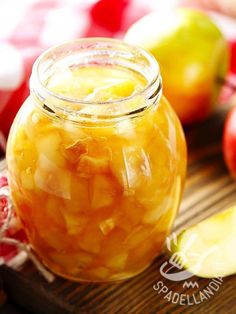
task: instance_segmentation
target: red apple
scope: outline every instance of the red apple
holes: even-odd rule
[[[230,67],[230,71],[235,74],[236,74],[236,40],[232,40],[231,42],[230,40],[230,48],[231,54]],[[236,25],[235,23],[235,27],[236,29]]]
[[[223,137],[223,153],[226,164],[231,174],[236,178],[236,107],[235,105],[228,114],[225,124],[224,128]],[[236,104],[236,97],[235,99],[234,98]]]

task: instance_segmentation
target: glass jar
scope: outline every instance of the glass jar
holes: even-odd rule
[[[72,41],[50,49],[40,56],[34,65],[30,83],[31,94],[20,110],[12,126],[7,147],[7,161],[9,173],[9,182],[14,205],[33,248],[45,265],[60,276],[79,281],[112,281],[131,277],[145,269],[161,251],[164,241],[171,228],[179,206],[186,169],[186,145],[182,128],[176,115],[162,94],[161,78],[156,60],[149,54],[141,49],[117,40],[98,38]]]

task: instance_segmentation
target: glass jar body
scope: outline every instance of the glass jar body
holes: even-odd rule
[[[148,108],[139,115],[132,118],[127,117],[106,125],[100,124],[91,126],[52,116],[30,96],[20,110],[11,129],[7,149],[7,159],[9,174],[9,181],[13,202],[32,246],[45,265],[61,276],[78,281],[111,281],[129,278],[145,269],[161,251],[164,241],[170,230],[177,212],[182,193],[186,167],[186,146],[182,128],[175,114],[163,96],[158,103]]]

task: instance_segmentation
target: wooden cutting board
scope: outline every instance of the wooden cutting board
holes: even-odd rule
[[[163,255],[158,257],[148,269],[138,276],[134,278],[119,284],[80,284],[58,278],[51,284],[46,282],[29,261],[20,272],[16,272],[5,267],[0,268],[0,273],[4,282],[4,288],[12,300],[34,313],[41,314],[59,314],[76,313],[101,314],[120,313],[124,314],[133,313],[181,313],[236,314],[236,276],[225,277],[222,284],[211,284],[211,280],[193,277],[189,279],[198,284],[194,288],[186,286],[183,281],[175,282],[164,278],[160,273],[160,266],[169,259]],[[178,231],[222,210],[236,203],[236,184],[229,175],[226,169],[222,158],[221,147],[222,128],[226,113],[226,109],[221,109],[209,119],[186,130],[189,154],[188,174],[184,198],[173,230]],[[209,284],[215,286],[214,294],[210,294],[202,303],[194,304],[201,300],[198,298],[200,291],[209,290]],[[154,291],[153,286],[157,283],[167,286],[168,292]],[[192,305],[180,305],[177,299],[182,294],[182,303],[186,303],[187,295]],[[0,170],[6,167],[3,160],[0,164]],[[172,290],[172,296],[166,296]],[[172,300],[174,293],[176,298]],[[194,302],[193,293],[196,297]]]

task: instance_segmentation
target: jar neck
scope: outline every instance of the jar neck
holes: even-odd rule
[[[86,121],[90,122],[118,120],[139,115],[149,107],[157,104],[162,94],[162,82],[159,70],[159,66],[153,56],[140,48],[125,43],[116,39],[96,38],[89,38],[72,41],[52,48],[48,50],[39,57],[34,64],[30,82],[31,93],[36,102],[48,114],[53,115],[76,122]],[[144,77],[147,83],[142,90],[135,92],[130,96],[116,100],[102,101],[88,101],[67,96],[54,92],[47,87],[47,82],[51,75],[60,75],[60,69],[87,66],[89,65],[110,66],[118,66],[134,72]]]

